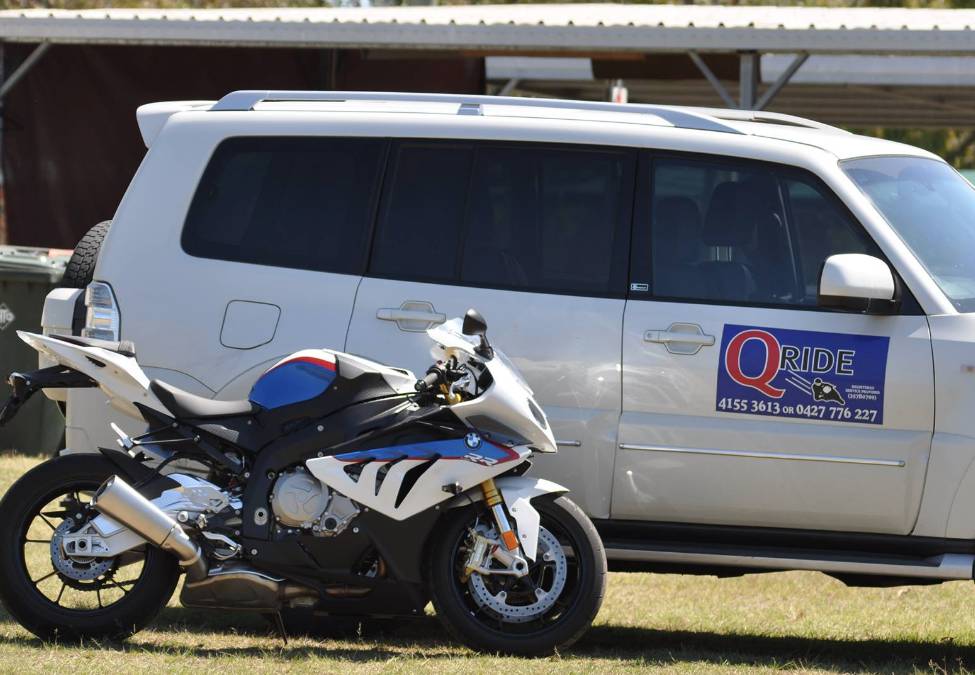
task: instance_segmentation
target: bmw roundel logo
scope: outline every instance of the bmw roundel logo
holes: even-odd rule
[[[475,432],[471,432],[466,435],[465,439],[465,443],[469,449],[474,449],[478,448],[481,444],[481,439],[479,435]]]

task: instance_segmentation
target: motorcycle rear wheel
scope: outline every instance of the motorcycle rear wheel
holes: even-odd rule
[[[443,526],[437,528],[437,539],[432,548],[427,578],[434,607],[440,620],[452,637],[478,651],[523,656],[541,656],[569,647],[585,634],[598,612],[605,593],[607,566],[604,549],[593,524],[579,507],[565,496],[533,500],[533,505],[540,512],[542,528],[549,533],[545,538],[550,542],[554,536],[564,551],[572,551],[565,558],[568,564],[559,571],[559,596],[552,607],[529,619],[522,615],[515,620],[507,620],[475,596],[481,585],[462,580],[468,534],[476,521],[489,522],[489,516],[470,507],[456,510],[446,516]],[[540,544],[539,554],[531,565],[529,576],[511,586],[507,594],[512,597],[519,592],[518,584],[534,584],[527,579],[538,579],[536,571],[545,564]]]
[[[115,640],[124,639],[147,625],[172,596],[179,576],[179,567],[174,557],[148,544],[109,561],[95,558],[87,561],[62,558],[59,567],[54,563],[52,541],[60,531],[72,531],[79,512],[89,517],[88,501],[99,485],[116,472],[115,466],[101,455],[76,454],[54,458],[30,470],[14,483],[0,503],[0,600],[15,620],[32,633],[45,641]]]

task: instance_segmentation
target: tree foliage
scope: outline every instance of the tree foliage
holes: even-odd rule
[[[958,169],[975,168],[975,129],[903,129],[881,128],[850,128],[855,133],[877,137],[904,143],[923,148],[944,158]]]

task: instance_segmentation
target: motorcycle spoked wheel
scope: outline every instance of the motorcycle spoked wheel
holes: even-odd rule
[[[472,529],[490,524],[490,516],[478,507],[460,508],[448,514],[432,548],[428,573],[429,590],[438,616],[448,632],[456,639],[478,651],[526,656],[539,656],[569,647],[585,633],[599,610],[605,591],[607,568],[604,549],[594,526],[580,508],[565,496],[533,500],[533,505],[540,512],[543,531],[539,541],[539,554],[529,566],[529,574],[521,579],[492,575],[464,580],[464,568],[468,555]],[[538,588],[544,591],[559,589],[554,602],[535,602]],[[561,544],[562,551],[547,551],[544,541]],[[501,599],[505,604],[491,606],[485,599],[490,596]],[[537,615],[530,611],[535,605],[539,608]]]
[[[0,600],[17,622],[43,640],[75,641],[84,640],[124,639],[149,623],[172,596],[179,576],[179,567],[174,557],[149,545],[135,549],[113,559],[72,558],[59,554],[58,538],[65,533],[76,531],[80,525],[96,515],[89,506],[91,497],[104,480],[117,472],[113,464],[99,455],[69,455],[48,460],[25,474],[10,488],[0,503],[0,580]]]

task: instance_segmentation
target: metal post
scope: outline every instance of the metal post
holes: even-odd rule
[[[732,108],[736,108],[736,103],[727,90],[714,73],[697,53],[693,51],[688,52],[690,58],[695,65],[704,76],[718,94],[727,107]]]
[[[21,80],[52,45],[48,42],[42,42],[31,52],[9,77],[5,78],[0,88],[0,100]]]
[[[740,52],[739,106],[739,108],[747,110],[755,109],[759,79],[759,56],[756,51]]]
[[[496,96],[507,96],[511,95],[513,91],[517,88],[520,82],[519,78],[512,78],[507,81],[501,88],[498,92]]]
[[[801,53],[795,58],[775,82],[761,97],[755,105],[755,110],[763,110],[775,97],[784,86],[790,81],[793,76],[809,57],[809,53]]]

